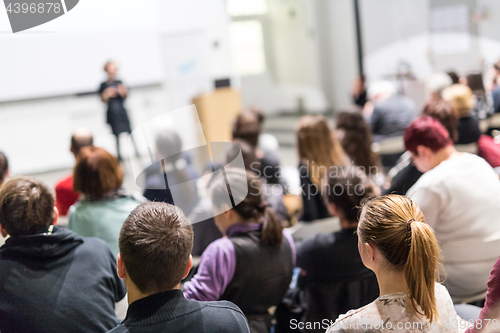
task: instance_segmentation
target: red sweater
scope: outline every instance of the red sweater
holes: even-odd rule
[[[484,319],[496,319],[496,313],[500,304],[500,257],[494,265],[492,271],[491,269],[490,278],[487,284],[487,291],[485,300],[485,304],[483,308],[477,321],[478,324],[482,324],[483,330],[476,327],[467,330],[466,333],[473,333],[480,332],[485,329],[486,324],[489,322]]]
[[[55,204],[61,216],[66,216],[71,205],[73,205],[78,199],[80,195],[79,193],[74,191],[73,186],[73,175],[71,175],[59,181],[55,186],[56,202]]]

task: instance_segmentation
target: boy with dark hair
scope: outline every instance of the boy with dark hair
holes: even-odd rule
[[[82,238],[72,232],[54,225],[58,217],[58,212],[54,205],[54,197],[46,185],[31,177],[16,177],[5,183],[0,192],[0,232],[3,237],[10,236],[0,250],[0,332],[103,332],[116,326],[117,322],[113,306],[124,297],[126,292],[123,284],[117,276],[115,260],[110,250],[103,241],[93,238]]]
[[[110,332],[167,332],[171,333],[182,332],[211,332],[218,333],[249,332],[247,321],[240,309],[230,302],[202,302],[187,300],[179,289],[181,280],[187,276],[192,267],[191,251],[193,244],[193,230],[180,208],[169,204],[157,202],[149,202],[140,205],[131,212],[121,228],[119,242],[120,253],[118,257],[118,274],[124,280],[128,290],[129,307],[126,319]]]

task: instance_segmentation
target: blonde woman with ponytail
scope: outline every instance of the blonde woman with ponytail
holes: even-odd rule
[[[364,307],[350,311],[345,315],[341,315],[329,329],[328,333],[337,332],[456,332],[460,325],[450,296],[446,288],[438,282],[439,247],[433,231],[425,222],[424,215],[416,204],[409,198],[397,195],[389,195],[372,199],[363,205],[358,227],[358,248],[364,265],[376,274],[380,290],[380,296],[373,302]]]

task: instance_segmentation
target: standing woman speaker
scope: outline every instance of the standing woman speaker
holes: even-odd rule
[[[99,91],[102,101],[108,105],[107,114],[106,116],[107,122],[111,127],[112,131],[116,138],[117,150],[117,156],[120,162],[122,161],[120,150],[119,135],[122,133],[131,133],[131,127],[127,112],[124,106],[124,101],[127,97],[128,91],[122,81],[116,79],[116,75],[118,68],[114,62],[109,61],[105,64],[104,69],[108,75],[108,79],[100,85]],[[140,156],[134,141],[131,137],[135,149],[136,155],[139,159]]]

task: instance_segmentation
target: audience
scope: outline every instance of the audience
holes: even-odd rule
[[[343,148],[346,153],[355,165],[361,168],[378,186],[383,186],[385,179],[382,170],[378,154],[372,151],[372,136],[370,127],[366,122],[361,113],[361,109],[357,107],[342,107],[337,112],[335,133]]]
[[[414,121],[406,131],[404,137],[406,149],[411,153],[413,161],[418,170],[424,173],[406,195],[411,198],[419,205],[426,217],[426,223],[434,229],[445,259],[444,266],[447,276],[445,284],[456,302],[480,295],[486,290],[486,284],[493,262],[487,259],[496,253],[485,253],[482,245],[488,240],[500,239],[500,223],[495,223],[500,215],[500,181],[490,165],[480,157],[470,154],[457,152],[447,131],[437,120],[424,116]],[[461,261],[450,260],[457,248],[462,248],[467,247],[469,259]],[[500,248],[498,248],[496,255],[500,255]]]
[[[349,165],[350,161],[335,136],[326,118],[321,115],[305,115],[298,122],[296,132],[299,161],[300,180],[302,189],[303,209],[302,214],[299,219],[303,221],[313,221],[317,219],[325,218],[329,216],[321,191],[322,182],[328,169],[333,166],[339,167]]]
[[[215,222],[225,237],[211,243],[202,255],[198,271],[191,281],[184,284],[186,298],[204,301],[227,300],[234,302],[245,314],[248,320],[251,332],[269,332],[271,324],[272,312],[282,299],[290,283],[295,262],[295,247],[292,239],[282,228],[281,223],[264,200],[259,178],[252,173],[231,169],[225,172],[227,181],[230,185],[230,198],[236,205],[232,209],[228,204],[228,188],[225,179],[217,179],[212,186],[212,201],[215,211],[220,214],[215,216]]]
[[[450,323],[457,318],[452,301],[445,287],[437,282],[439,249],[435,234],[424,219],[424,215],[415,202],[403,196],[390,195],[372,199],[363,206],[357,232],[359,240],[359,252],[364,265],[376,274],[380,290],[380,297],[365,307],[350,311],[343,315],[328,329],[327,333],[336,332],[390,331],[427,332],[457,332]]]
[[[126,219],[120,231],[119,243],[120,251],[118,258],[118,273],[127,286],[129,306],[126,319],[110,332],[199,332],[230,333],[249,332],[248,325],[244,316],[240,309],[230,302],[199,302],[186,299],[179,289],[181,280],[187,276],[193,265],[190,253],[193,245],[193,231],[188,221],[180,208],[165,203],[149,202],[140,205],[134,209]]]
[[[299,285],[306,290],[307,311],[304,320],[305,322],[320,323],[325,319],[334,320],[341,314],[355,308],[361,307],[373,301],[378,295],[378,287],[376,278],[372,271],[364,266],[358,251],[358,240],[355,232],[357,227],[361,201],[374,196],[380,191],[358,167],[346,167],[339,170],[331,169],[328,176],[328,180],[324,190],[325,197],[328,201],[328,209],[331,215],[338,216],[342,230],[329,234],[319,234],[301,244],[297,251],[297,266],[301,268],[301,274],[299,278]],[[314,329],[307,332],[324,332],[324,330]]]
[[[188,163],[182,151],[182,142],[178,133],[171,129],[160,132],[156,137],[155,143],[156,149],[156,157],[158,161],[149,166],[145,171],[146,178],[145,182],[146,188],[143,193],[144,197],[151,201],[164,202],[177,205],[183,210],[186,215],[190,214],[199,199],[196,184],[193,180],[197,179],[198,175],[193,166]],[[180,184],[184,184],[181,186],[175,186]]]
[[[3,152],[0,152],[0,188],[5,181],[9,175],[9,167],[8,160],[6,156]]]
[[[55,187],[55,191],[56,207],[58,208],[60,216],[67,216],[70,206],[77,202],[81,194],[74,190],[73,183],[73,175],[71,174],[59,181]],[[70,150],[76,159],[77,156],[82,148],[93,145],[93,137],[91,132],[87,128],[83,128],[76,129],[71,138],[71,145]]]
[[[390,82],[386,81],[372,83],[368,90],[368,96],[373,104],[373,110],[369,119],[374,137],[374,141],[380,141],[385,138],[403,135],[405,129],[410,124],[417,114],[415,103],[409,98],[405,96],[397,94],[395,85]]]
[[[458,137],[457,144],[466,144],[475,143],[478,141],[481,134],[478,120],[472,113],[475,103],[475,98],[470,88],[461,84],[455,84],[445,89],[442,94],[443,95],[443,99],[451,103],[453,107],[457,112],[458,118],[459,118],[457,127],[458,133]]]
[[[430,100],[423,106],[422,115],[429,116],[439,121],[445,127],[448,132],[450,137],[454,143],[458,140],[458,135],[457,124],[458,120],[456,111],[451,105],[451,104],[443,100]],[[396,194],[405,195],[408,190],[413,186],[423,173],[419,171],[411,160],[410,155],[394,168],[399,170],[393,178],[390,187],[384,191],[387,194]],[[403,156],[409,155],[407,152]]]
[[[117,276],[114,256],[104,242],[95,238],[83,238],[70,231],[54,225],[58,217],[58,212],[54,205],[54,198],[47,186],[31,177],[16,177],[7,182],[0,191],[0,234],[10,237],[0,249],[0,332],[104,332],[111,329],[117,325],[114,304],[122,299],[126,293],[124,285]]]
[[[105,241],[115,256],[119,253],[118,244],[119,231],[124,220],[133,209],[141,203],[138,199],[122,190],[123,172],[117,159],[102,148],[94,147],[84,147],[79,153],[74,171],[74,189],[83,194],[83,198],[70,208],[68,228],[81,236],[97,237]]]

